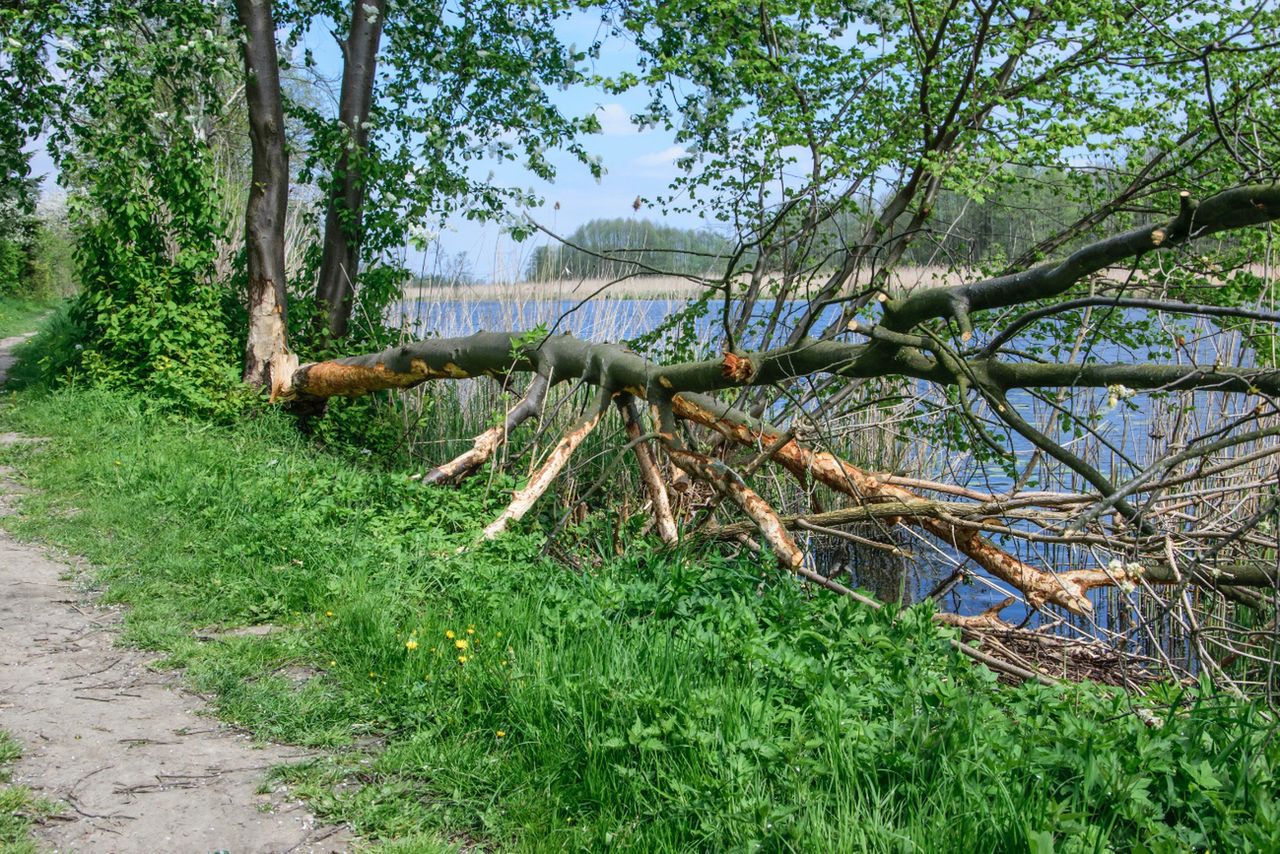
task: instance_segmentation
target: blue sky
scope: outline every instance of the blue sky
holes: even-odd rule
[[[637,215],[632,206],[637,196],[652,198],[662,193],[678,173],[674,162],[683,152],[670,132],[658,129],[639,130],[628,118],[646,105],[648,97],[641,91],[613,97],[581,86],[556,94],[557,104],[570,115],[597,113],[604,132],[585,139],[590,152],[601,157],[606,174],[597,182],[583,165],[570,156],[558,153],[550,158],[558,170],[554,183],[545,182],[515,163],[479,163],[475,171],[483,176],[492,168],[501,183],[533,189],[546,200],[543,208],[527,211],[536,221],[564,236],[591,219],[623,217],[662,218],[661,212],[642,209]],[[532,238],[516,245],[497,223],[477,223],[455,217],[440,234],[441,247],[447,256],[467,253],[474,273],[483,279],[512,277],[543,238]],[[336,82],[341,73],[340,55],[327,30],[317,27],[306,41],[316,57],[321,75]],[[585,47],[600,35],[598,17],[580,12],[558,26],[563,41]],[[636,57],[633,47],[614,41],[592,66],[597,73],[613,73],[633,67]],[[55,168],[41,141],[33,145],[33,173],[45,176],[44,193],[58,192]],[[699,221],[687,215],[664,218],[673,225],[698,226]],[[409,266],[416,272],[421,268],[421,256],[410,251]]]
[[[637,214],[632,207],[637,196],[651,199],[664,192],[679,172],[674,161],[685,153],[671,132],[658,129],[639,130],[628,118],[648,105],[647,93],[639,92],[611,95],[585,87],[575,87],[556,95],[556,102],[569,116],[596,112],[603,132],[585,139],[588,150],[602,158],[605,175],[598,181],[573,157],[560,153],[550,158],[556,166],[556,180],[549,184],[514,163],[478,164],[476,172],[484,175],[492,168],[498,180],[512,186],[533,188],[546,204],[527,213],[546,228],[565,236],[590,219],[625,217],[663,219],[672,224],[696,227],[699,221],[687,215],[663,217],[660,212],[642,208]],[[537,245],[546,241],[540,236],[515,245],[498,224],[482,224],[455,218],[440,236],[445,253],[465,252],[472,260],[474,272],[482,278],[511,278]],[[563,42],[583,47],[606,35],[600,28],[598,16],[578,12],[556,28]],[[636,55],[633,47],[616,40],[609,42],[591,67],[595,73],[611,74],[635,68]],[[335,49],[327,48],[319,61],[332,63],[336,73],[339,61]]]

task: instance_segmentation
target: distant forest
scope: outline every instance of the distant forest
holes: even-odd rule
[[[959,191],[943,190],[933,202],[933,213],[925,230],[913,235],[901,263],[915,265],[975,267],[1017,258],[1092,208],[1091,195],[1114,194],[1096,175],[1092,182],[1039,172],[1015,176],[995,195],[976,200]],[[594,219],[577,228],[562,245],[552,244],[536,247],[526,267],[525,278],[533,282],[567,278],[614,278],[631,275],[720,275],[734,247],[731,239],[710,229],[688,229],[656,223],[647,219]],[[863,212],[851,212],[831,219],[804,251],[812,260],[798,263],[795,247],[789,247],[788,263],[796,267],[834,267],[840,262],[842,235],[857,233],[853,220],[862,218]],[[744,266],[754,263],[755,253],[744,255]],[[782,265],[777,257],[766,262],[771,268]]]
[[[715,275],[721,273],[733,244],[726,238],[708,229],[688,229],[659,224],[647,219],[614,218],[592,220],[578,228],[566,238],[569,245],[546,245],[535,248],[526,268],[526,278],[532,282],[566,278],[615,278],[627,275]]]

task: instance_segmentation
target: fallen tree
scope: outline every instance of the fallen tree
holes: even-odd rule
[[[1011,389],[1033,388],[1211,389],[1270,400],[1280,394],[1280,369],[1158,364],[1058,364],[1030,361],[1008,348],[1014,336],[998,330],[985,346],[969,346],[977,314],[1054,299],[1085,278],[1149,251],[1169,252],[1197,238],[1280,219],[1280,187],[1259,185],[1229,189],[1196,204],[1186,194],[1177,216],[1084,247],[1061,261],[961,286],[929,288],[901,296],[885,294],[878,322],[849,324],[862,342],[807,337],[785,347],[759,352],[727,352],[719,359],[659,365],[619,344],[583,341],[566,334],[532,339],[524,332],[483,332],[457,339],[429,339],[365,355],[302,365],[272,388],[274,398],[311,401],[415,386],[426,381],[532,374],[529,391],[498,426],[477,437],[473,449],[426,475],[428,482],[456,481],[484,465],[514,428],[540,413],[548,385],[572,381],[598,388],[595,402],[568,431],[484,536],[494,537],[528,512],[616,400],[628,415],[632,439],[644,436],[632,398],[649,402],[657,422],[652,432],[675,468],[712,487],[748,517],[784,567],[795,570],[806,558],[778,512],[723,460],[686,445],[679,423],[699,424],[736,444],[758,449],[797,478],[810,478],[864,506],[867,515],[909,524],[941,540],[1022,593],[1033,608],[1052,603],[1078,615],[1094,609],[1086,593],[1096,587],[1150,582],[1174,584],[1184,581],[1163,542],[1129,498],[1138,491],[1149,493],[1160,484],[1119,484],[1030,424],[1007,399]],[[938,504],[883,476],[801,443],[786,432],[720,400],[715,393],[818,375],[863,379],[897,375],[957,389],[962,398],[986,402],[989,411],[1045,453],[1082,476],[1096,491],[1090,499],[1055,494],[990,496],[965,508]],[[1144,562],[1060,572],[1030,565],[994,543],[987,533],[1018,534],[1006,524],[992,525],[1018,508],[1065,505],[1088,517],[1091,504],[1115,514],[1115,522],[1105,529],[1092,511],[1091,536],[1142,555]],[[1275,571],[1255,565],[1189,573],[1190,581],[1225,586],[1273,586]],[[666,539],[673,533],[652,458],[642,442],[633,443]],[[1004,326],[1015,331],[1053,308],[1035,307]],[[1150,309],[1196,314],[1196,307],[1153,299]],[[1218,316],[1257,317],[1255,310],[1214,307]],[[1252,439],[1280,436],[1280,428],[1262,425]],[[955,333],[946,341],[937,322],[954,323]]]

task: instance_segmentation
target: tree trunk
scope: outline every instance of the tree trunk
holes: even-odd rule
[[[270,0],[237,0],[238,17],[245,30],[244,53],[247,85],[246,94],[252,152],[252,176],[246,213],[246,243],[248,278],[247,304],[249,325],[244,357],[244,382],[271,391],[274,396],[288,381],[297,361],[287,350],[284,225],[287,208],[289,176],[274,24]]]
[[[362,160],[367,154],[369,139],[367,123],[372,101],[377,56],[384,20],[385,0],[357,0],[353,4],[352,19],[348,37],[343,44],[344,69],[340,95],[339,122],[348,136],[335,164],[328,202],[322,258],[317,289],[318,301],[324,313],[324,326],[320,338],[338,339],[347,335],[355,282],[358,275],[362,214],[365,191]]]

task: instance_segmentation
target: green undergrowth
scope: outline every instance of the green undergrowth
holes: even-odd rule
[[[1197,689],[1166,688],[1141,702],[1165,719],[1153,728],[1132,713],[1134,698],[1095,686],[1000,688],[989,673],[956,655],[926,609],[876,613],[831,595],[812,596],[760,563],[689,552],[663,553],[633,531],[622,556],[571,568],[541,556],[541,537],[532,525],[478,547],[475,534],[501,509],[511,482],[478,478],[460,490],[425,486],[403,473],[368,469],[310,447],[283,416],[269,414],[228,428],[162,418],[123,396],[75,389],[21,394],[0,415],[2,428],[50,438],[46,445],[9,447],[0,453],[35,489],[9,524],[19,535],[53,543],[92,560],[108,600],[128,604],[128,640],[163,652],[226,716],[264,738],[320,747],[318,759],[277,771],[326,819],[349,821],[356,832],[400,852],[438,851],[478,843],[496,850],[761,851],[955,850],[1050,851],[1276,850],[1280,845],[1279,742],[1262,710]],[[275,629],[252,635],[227,630],[254,625]]]
[[[30,838],[33,824],[57,813],[57,805],[35,796],[25,787],[11,784],[9,766],[22,755],[18,745],[8,733],[0,732],[0,854],[34,854],[38,849]]]

